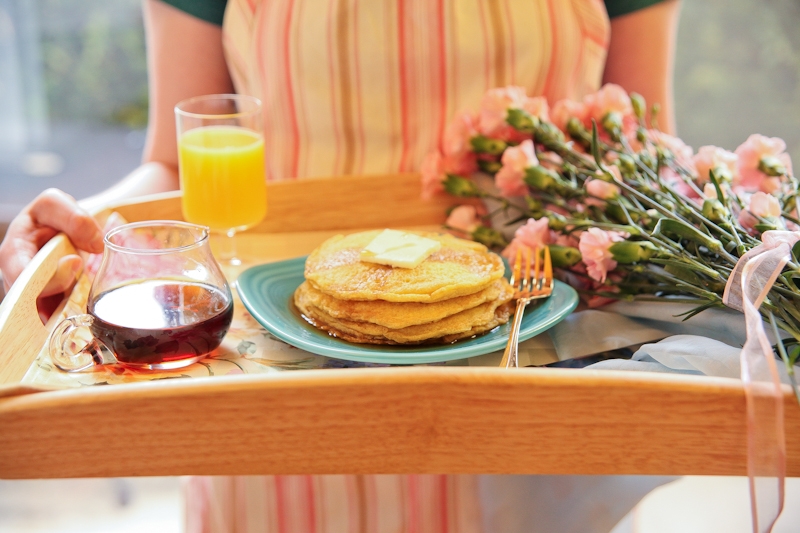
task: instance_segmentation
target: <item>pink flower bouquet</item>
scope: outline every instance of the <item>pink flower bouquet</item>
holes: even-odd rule
[[[548,245],[561,278],[576,288],[591,306],[617,299],[686,301],[695,305],[685,318],[714,307],[746,308],[745,300],[754,304],[764,322],[789,334],[787,340],[777,346],[791,374],[800,354],[800,264],[798,187],[784,141],[754,134],[733,152],[712,146],[701,147],[696,153],[678,138],[656,130],[656,108],[648,110],[642,97],[609,84],[578,102],[565,100],[549,105],[544,99],[527,97],[521,87],[491,90],[483,99],[479,112],[462,114],[448,129],[443,151],[429,155],[423,173],[426,193],[492,199],[519,226],[510,242],[503,237],[502,228],[494,227],[472,207],[454,209],[447,223],[451,229],[495,248],[510,258],[520,246]],[[488,191],[472,179],[477,171],[493,177],[494,187]],[[777,254],[771,263],[762,253]]]

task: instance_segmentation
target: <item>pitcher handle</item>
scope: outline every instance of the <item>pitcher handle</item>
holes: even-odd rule
[[[78,372],[96,365],[112,364],[118,362],[112,353],[105,344],[92,337],[88,342],[83,343],[79,340],[76,344],[74,336],[81,328],[90,328],[95,318],[88,314],[82,314],[69,317],[60,322],[51,333],[48,343],[48,348],[50,357],[55,366],[66,372]]]

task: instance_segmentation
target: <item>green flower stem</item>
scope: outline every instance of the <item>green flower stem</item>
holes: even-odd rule
[[[654,302],[663,303],[679,303],[695,305],[701,305],[705,300],[694,298],[681,298],[673,297],[667,298],[656,296],[647,296],[649,295],[641,296],[636,295],[634,301]]]
[[[587,227],[594,227],[609,231],[616,231],[630,233],[633,228],[629,226],[611,223],[607,223],[581,219],[567,219],[567,225],[572,227],[570,233],[578,229],[581,229]],[[638,232],[638,227],[634,226]]]
[[[794,393],[799,405],[800,403],[800,389],[795,378],[794,366],[790,360],[779,334],[774,314],[770,312],[769,316],[775,338],[777,339],[777,346],[779,354],[785,365],[792,387]]]
[[[707,267],[696,261],[686,258],[682,261],[668,259],[650,258],[649,262],[662,265],[671,265],[686,268],[703,274],[714,280],[720,279],[720,273]]]
[[[780,328],[790,334],[795,340],[800,341],[800,332],[796,326],[796,321],[790,316],[786,315],[785,311],[780,306],[764,305],[760,312],[763,318],[768,318],[768,313],[772,312],[773,313],[777,312],[780,316],[782,320],[779,320]]]
[[[682,288],[689,292],[698,296],[708,301],[716,303],[719,302],[721,303],[721,299],[718,294],[704,290],[689,284],[678,278],[668,274],[669,273],[652,273],[654,277],[661,279],[669,284],[678,288]]]
[[[782,295],[787,297],[800,299],[800,295],[796,292],[786,288],[777,283],[773,285],[772,290],[774,290]],[[800,317],[797,318],[800,320]]]
[[[732,240],[733,236],[725,230],[713,222],[709,220],[698,211],[696,209],[693,202],[673,189],[670,185],[664,183],[663,186],[679,200],[686,205],[691,206],[690,213],[700,222],[715,230],[720,234],[725,235]]]
[[[677,220],[689,224],[690,222],[684,219],[675,213],[665,208],[660,204],[632,187],[623,181],[624,182],[616,182],[620,186],[630,194],[644,202],[645,205],[649,205],[664,216],[673,220]]]
[[[780,311],[781,316],[790,322],[794,321],[795,323],[800,322],[800,311],[798,311],[792,303],[782,296],[773,296],[769,301],[775,301],[775,305]],[[769,302],[764,302],[768,305],[774,305]]]
[[[781,215],[784,218],[796,224],[800,225],[800,219],[796,218],[788,213],[786,212],[782,212]]]

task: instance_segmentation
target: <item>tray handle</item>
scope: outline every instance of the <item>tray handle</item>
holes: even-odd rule
[[[20,275],[0,305],[0,385],[17,383],[21,380],[47,339],[49,332],[40,320],[36,304],[37,298],[56,270],[59,259],[67,255],[76,253],[74,246],[64,234],[59,234],[44,246]]]

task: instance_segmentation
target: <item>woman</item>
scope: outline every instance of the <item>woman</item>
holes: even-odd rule
[[[521,85],[532,95],[544,95],[552,102],[562,98],[578,98],[610,81],[662,104],[661,128],[673,132],[671,78],[674,43],[679,8],[677,0],[583,0],[367,0],[231,0],[226,8],[224,0],[145,0],[150,87],[150,123],[143,165],[111,189],[81,203],[86,207],[120,199],[178,188],[176,136],[173,108],[178,101],[200,94],[242,92],[262,98],[265,106],[265,135],[269,180],[325,175],[386,173],[417,170],[424,155],[438,145],[444,126],[457,112],[477,106],[483,93],[492,86]],[[471,476],[303,476],[254,478],[193,478],[187,498],[191,531],[429,531],[536,530],[572,530],[541,519],[550,503],[577,502],[560,514],[578,516],[574,531],[607,531],[641,495],[641,491],[621,493],[612,480],[591,477],[581,486],[566,478],[498,477],[478,479]],[[92,252],[102,251],[100,228],[68,195],[51,189],[38,197],[13,221],[0,248],[0,270],[7,288],[42,245],[58,231],[65,231],[79,248]],[[59,293],[68,287],[81,265],[78,256],[65,257],[43,295]],[[589,485],[599,494],[612,492],[618,506],[589,510],[577,506]]]

